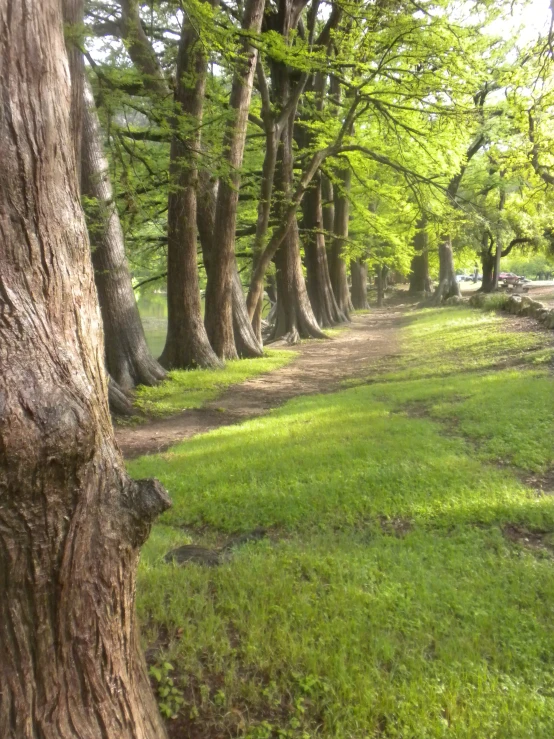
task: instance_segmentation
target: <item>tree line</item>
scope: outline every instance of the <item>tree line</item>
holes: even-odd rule
[[[434,303],[458,294],[453,251],[470,249],[481,262],[484,291],[497,287],[500,259],[517,246],[547,249],[552,239],[551,78],[548,34],[520,45],[516,25],[505,17],[503,39],[493,28],[506,11],[495,4],[477,11],[470,6],[451,21],[448,2],[325,3],[314,0],[272,3],[170,2],[90,2],[83,11],[81,30],[72,40],[87,59],[88,116],[97,120],[82,148],[83,163],[94,148],[108,156],[83,182],[105,328],[107,365],[114,392],[158,381],[165,369],[220,366],[226,359],[261,356],[264,341],[324,337],[323,329],[348,320],[353,309],[365,308],[368,265],[380,280],[390,268],[409,274],[412,293],[430,292],[429,263],[440,273]],[[167,284],[168,330],[165,347],[157,363],[148,356],[137,310],[132,309],[130,272],[110,253],[127,254],[141,280]],[[262,316],[264,290],[273,299],[269,317]],[[205,314],[199,293],[205,286]]]

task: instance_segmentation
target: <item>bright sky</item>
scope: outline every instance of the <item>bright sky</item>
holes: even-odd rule
[[[519,35],[521,46],[533,41],[540,35],[545,35],[550,25],[551,15],[549,0],[531,0],[524,4],[518,2],[512,3],[504,0],[504,18],[496,21],[491,25],[491,29],[501,35],[505,33],[512,33],[521,28]]]

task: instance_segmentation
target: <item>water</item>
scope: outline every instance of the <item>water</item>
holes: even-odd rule
[[[167,294],[159,292],[149,292],[140,295],[138,302],[138,306],[145,333],[147,344],[153,356],[158,358],[164,348],[167,331]]]

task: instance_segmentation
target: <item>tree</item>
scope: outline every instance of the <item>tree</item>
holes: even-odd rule
[[[84,92],[81,168],[81,187],[85,202],[96,282],[103,321],[106,365],[109,374],[123,391],[129,391],[139,384],[154,385],[165,377],[164,369],[153,358],[148,348],[133,289],[125,252],[124,237],[110,181],[109,166],[104,153],[100,125],[91,88],[86,83]]]
[[[229,167],[229,173],[220,180],[216,205],[214,238],[211,253],[211,265],[208,274],[205,323],[211,343],[217,355],[223,359],[237,358],[233,332],[232,309],[232,268],[234,264],[236,216],[240,183],[240,172],[243,158],[249,109],[257,58],[257,49],[252,43],[249,36],[260,32],[266,0],[246,0],[242,27],[242,40],[239,51],[240,59],[233,78],[229,104],[231,114],[226,123],[223,144],[223,158]]]
[[[203,112],[207,67],[207,54],[193,20],[185,15],[183,21],[177,57],[174,101],[177,113],[172,117],[172,137],[170,155],[170,185],[168,201],[168,328],[166,342],[160,360],[167,368],[206,367],[221,367],[222,365],[210,344],[203,322],[198,280],[197,257],[197,189],[198,174],[197,161],[201,144],[201,124]],[[181,117],[187,116],[186,120],[181,125]]]
[[[3,595],[0,604],[0,735],[8,739],[68,739],[98,737],[160,739],[165,733],[149,683],[139,644],[134,610],[135,576],[139,550],[155,517],[170,505],[165,491],[155,480],[132,481],[127,474],[113,435],[108,407],[100,322],[86,228],[79,200],[76,161],[70,129],[70,92],[59,0],[23,1],[0,7],[0,152],[4,170],[0,182],[0,411],[1,419],[0,486],[2,490],[0,565]]]

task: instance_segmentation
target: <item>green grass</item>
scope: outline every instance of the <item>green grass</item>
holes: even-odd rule
[[[545,359],[538,368],[529,358],[550,353],[548,334],[511,334],[498,316],[465,309],[420,312],[407,318],[398,365],[378,368],[377,381],[330,395],[296,399],[265,417],[189,440],[164,454],[131,462],[133,476],[156,476],[167,486],[174,504],[155,528],[143,551],[138,584],[138,604],[145,646],[158,645],[157,663],[169,660],[175,685],[185,701],[175,725],[197,736],[237,736],[252,739],[339,739],[452,737],[470,739],[554,737],[554,559],[554,501],[521,483],[521,471],[545,471],[553,464],[553,379]],[[257,526],[269,527],[270,538],[238,548],[230,562],[212,570],[193,565],[180,568],[163,563],[163,555],[174,546],[191,541],[215,545],[232,532],[247,531]],[[503,532],[507,524],[547,533],[535,548],[509,540]]]
[[[298,354],[288,350],[267,350],[262,358],[228,361],[223,370],[176,370],[169,373],[167,380],[154,387],[140,386],[137,391],[135,403],[136,407],[150,416],[168,416],[189,408],[198,408],[208,401],[214,399],[226,387],[243,382],[255,376],[273,371],[290,363]]]

